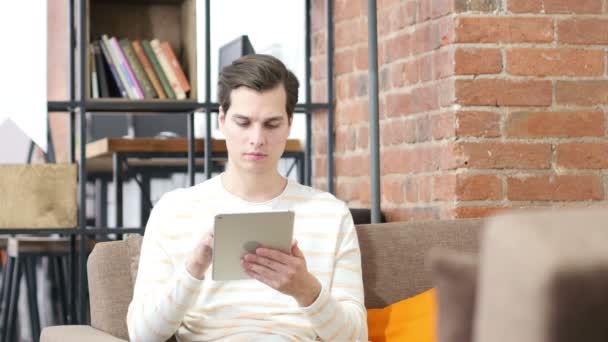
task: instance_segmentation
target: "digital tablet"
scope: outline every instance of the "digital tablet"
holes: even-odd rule
[[[212,279],[216,281],[237,280],[250,278],[242,268],[240,260],[243,255],[252,252],[261,246],[284,251],[290,253],[293,234],[294,213],[290,211],[274,211],[270,212],[219,214],[214,217],[214,237],[212,271]]]

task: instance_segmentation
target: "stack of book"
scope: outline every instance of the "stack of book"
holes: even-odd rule
[[[179,63],[173,50],[168,42],[161,42],[157,39],[149,40],[137,40],[131,41],[127,38],[119,39],[103,35],[100,40],[92,42],[90,46],[91,98],[118,97],[137,100],[146,99],[185,99],[191,87]]]

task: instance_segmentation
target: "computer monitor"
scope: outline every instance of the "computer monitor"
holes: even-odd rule
[[[235,60],[243,56],[256,53],[247,35],[242,35],[219,48],[219,72],[226,66],[231,64]]]

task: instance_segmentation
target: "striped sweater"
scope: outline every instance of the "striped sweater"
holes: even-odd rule
[[[220,339],[231,341],[315,341],[367,341],[366,311],[364,305],[360,250],[354,225],[349,211],[345,204],[330,194],[304,186],[290,180],[282,193],[270,201],[259,203],[248,202],[226,191],[219,176],[189,188],[176,190],[164,195],[154,208],[147,224],[133,297],[128,309],[127,324],[131,341],[163,341],[175,334],[179,341],[212,341]],[[308,307],[300,307],[295,300],[253,279],[234,281],[212,281],[210,266],[202,281],[192,277],[185,268],[186,259],[204,232],[212,230],[215,214],[224,213],[273,211],[290,210],[295,212],[294,236],[306,259],[308,269],[323,285],[317,300]]]

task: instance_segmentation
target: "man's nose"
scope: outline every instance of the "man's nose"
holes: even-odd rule
[[[251,131],[250,136],[250,145],[255,146],[262,146],[266,144],[266,138],[265,133],[261,127],[256,127]]]

